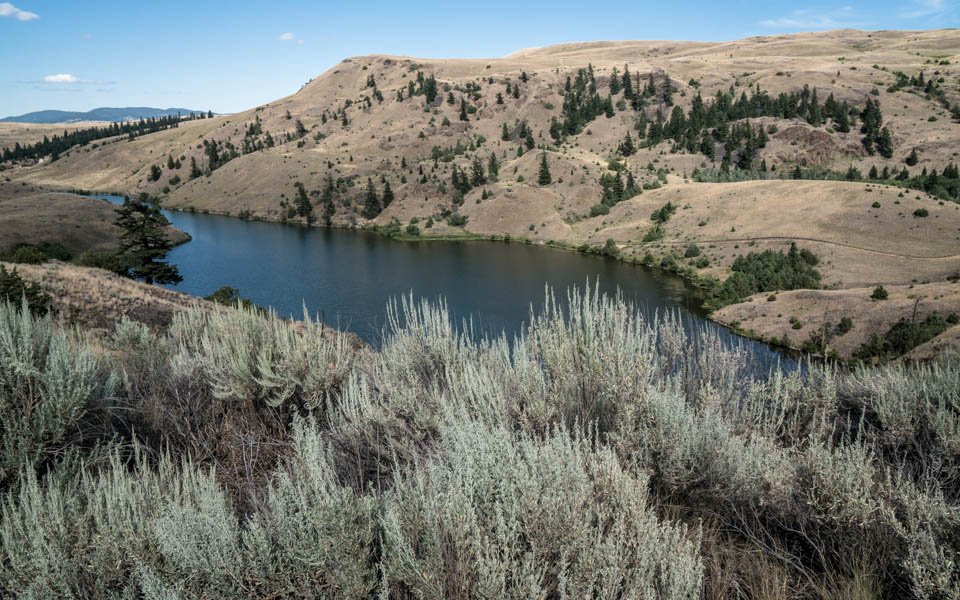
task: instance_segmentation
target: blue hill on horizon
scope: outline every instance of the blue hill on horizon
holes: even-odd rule
[[[177,115],[178,114],[185,116],[194,113],[206,113],[207,111],[194,110],[182,108],[170,108],[162,109],[147,107],[102,107],[85,112],[50,110],[35,111],[21,115],[2,118],[0,122],[14,122],[40,124],[71,123],[81,121],[102,121],[115,122]]]

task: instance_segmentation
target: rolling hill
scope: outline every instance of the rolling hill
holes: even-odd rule
[[[944,282],[960,273],[960,186],[956,166],[960,144],[960,31],[836,31],[711,43],[654,41],[577,43],[523,50],[498,59],[444,60],[379,55],[348,58],[288,97],[236,114],[181,123],[179,127],[137,137],[120,137],[74,149],[54,160],[8,167],[8,177],[47,187],[151,194],[168,207],[279,221],[306,221],[343,227],[379,226],[399,235],[492,237],[607,251],[703,279],[728,277],[738,256],[767,249],[787,250],[792,242],[817,254],[825,286],[834,289]],[[819,303],[817,293],[806,299],[804,311]],[[551,180],[540,179],[544,160]]]

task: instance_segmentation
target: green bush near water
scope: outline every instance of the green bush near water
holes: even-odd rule
[[[749,253],[736,259],[731,267],[733,272],[716,291],[714,305],[723,306],[740,302],[751,295],[762,292],[820,287],[821,274],[813,267],[820,261],[813,253],[805,249],[799,250],[795,244],[791,244],[790,251],[786,253],[770,250]]]
[[[310,317],[296,326],[244,308],[181,313],[164,335],[125,320],[98,353],[80,333],[64,331],[49,317],[34,317],[7,302],[0,307],[0,338],[19,341],[0,345],[0,458],[0,593],[5,597],[136,597],[527,598],[532,597],[713,598],[740,590],[781,589],[799,596],[840,596],[855,588],[868,597],[945,598],[960,594],[960,417],[954,407],[960,383],[960,359],[954,354],[931,366],[893,366],[844,372],[825,364],[763,374],[740,349],[726,347],[710,329],[692,333],[672,314],[649,321],[623,300],[588,292],[570,294],[567,310],[550,294],[521,337],[480,340],[458,332],[444,305],[403,299],[390,305],[380,350],[357,348]]]

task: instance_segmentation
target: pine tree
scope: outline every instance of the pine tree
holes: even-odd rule
[[[173,156],[168,154],[167,167],[168,171],[174,169],[175,165],[172,157]]]
[[[394,199],[394,194],[389,183],[389,181],[385,181],[385,186],[382,195],[382,205],[385,210],[393,201]]]
[[[877,165],[873,165],[869,171],[868,176],[869,179],[878,179],[879,177],[879,172],[876,166]]]
[[[479,156],[475,156],[472,162],[472,168],[471,183],[472,187],[477,187],[485,184],[487,180],[482,161]]]
[[[882,157],[889,159],[893,157],[893,145],[891,133],[887,127],[883,127],[876,141],[877,150]]]
[[[190,179],[196,178],[202,175],[202,174],[197,165],[195,157],[191,157]]]
[[[518,99],[519,97],[519,84],[515,84],[513,88],[513,98]]]
[[[455,103],[455,98],[452,92],[452,91],[448,93],[447,100],[447,104],[452,105],[456,104]]]
[[[459,117],[460,121],[468,121],[468,117],[466,109],[466,104],[465,99],[461,98]]]
[[[913,148],[909,156],[904,161],[907,165],[911,166],[915,166],[918,162],[918,156],[916,148]]]
[[[634,154],[636,150],[632,139],[628,131],[624,139],[620,144],[618,150],[623,157],[628,157]]]
[[[497,180],[499,173],[499,166],[500,166],[495,153],[491,153],[488,160],[488,164],[487,169],[489,176],[490,180]]]
[[[381,211],[381,209],[376,190],[373,183],[372,178],[368,177],[368,181],[365,193],[365,204],[363,214],[364,217],[368,219],[374,219]]]
[[[503,97],[501,93],[497,91],[496,98],[496,103],[499,105],[503,105],[504,103]]]
[[[157,207],[153,207],[146,203],[125,197],[123,205],[115,210],[118,216],[114,223],[121,229],[119,253],[131,256],[133,266],[127,267],[124,275],[137,279],[141,279],[148,284],[174,284],[183,280],[176,266],[162,261],[174,245],[167,235],[167,229],[170,223]]]
[[[300,182],[295,183],[296,192],[295,205],[297,216],[306,217],[309,221],[312,216],[312,205],[306,192],[304,185]]]
[[[538,176],[538,184],[542,186],[548,185],[553,181],[549,169],[546,153],[544,151],[541,155],[541,159]]]
[[[610,78],[610,84],[609,86],[611,95],[615,95],[619,93],[622,88],[619,73],[616,67],[613,67]]]
[[[502,126],[501,140],[505,141],[509,141],[510,139],[510,134],[507,126],[506,123],[503,123]]]
[[[428,104],[432,103],[435,99],[438,93],[437,83],[433,73],[424,81],[423,90]]]
[[[324,189],[321,198],[321,202],[324,206],[324,224],[329,227],[332,223],[332,219],[335,214],[334,193],[334,187],[331,175],[327,173]]]
[[[632,100],[634,95],[633,92],[633,88],[632,79],[628,68],[626,64],[624,67],[624,73],[622,79],[622,86],[624,94],[624,99],[628,100]]]

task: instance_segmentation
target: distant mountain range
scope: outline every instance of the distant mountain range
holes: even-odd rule
[[[156,117],[170,116],[179,114],[184,115],[195,113],[208,112],[181,108],[172,108],[162,109],[147,107],[103,107],[84,112],[77,112],[54,110],[47,110],[32,112],[23,115],[1,118],[0,122],[16,122],[41,124],[68,123],[82,121],[105,121],[114,122]]]

